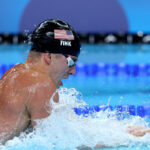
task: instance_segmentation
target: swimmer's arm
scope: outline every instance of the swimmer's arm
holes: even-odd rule
[[[150,128],[146,128],[139,126],[128,126],[127,131],[128,133],[134,136],[139,137],[143,136],[148,133],[150,133]],[[113,148],[109,146],[109,147],[105,145],[99,144],[98,144],[94,147],[94,149],[109,148]],[[76,149],[81,150],[91,150],[93,149],[87,146],[81,146]],[[118,142],[118,146],[122,146],[119,144]]]
[[[94,147],[95,150],[97,149],[106,148],[111,148],[113,147],[103,145],[101,144],[98,144],[95,146]],[[77,147],[77,150],[91,150],[94,149],[88,146],[86,146],[82,145],[84,146]]]
[[[48,117],[50,115],[51,107],[49,103],[50,99],[55,91],[56,91],[56,88],[51,86],[49,87],[48,87],[43,84],[41,84],[41,86],[35,89],[35,92],[30,96],[31,98],[28,104],[28,110],[30,114],[31,119],[31,123],[33,127],[36,125],[36,121],[34,120],[38,119],[42,119]],[[58,101],[57,99],[56,101]]]
[[[19,135],[21,131],[23,131],[25,126],[24,123],[24,122],[28,121],[24,118],[25,108],[25,106],[22,99],[23,96],[17,91],[17,88],[16,90],[10,92],[6,94],[7,96],[5,101],[6,102],[2,104],[3,108],[3,110],[1,110],[0,119],[0,144],[4,144],[9,140],[13,138],[14,136],[18,136]],[[15,85],[14,88],[15,89]],[[2,117],[3,115],[3,119]]]
[[[147,128],[139,126],[128,126],[127,128],[127,132],[132,135],[138,137],[144,136],[145,134],[150,133],[150,128]],[[93,148],[95,149],[108,148],[112,148],[112,147],[100,144],[98,144]],[[93,149],[87,146],[81,146],[76,149],[81,150],[91,150]],[[119,143],[116,145],[121,146]]]
[[[147,128],[139,126],[128,126],[127,128],[127,132],[132,135],[138,137],[144,136],[145,134],[150,133],[150,128]]]
[[[8,140],[12,139],[15,135],[10,134],[11,132],[10,130],[10,133],[7,129],[7,132],[4,132],[4,131],[0,133],[1,134],[3,135],[0,137],[0,146],[2,143],[2,145],[6,143]]]

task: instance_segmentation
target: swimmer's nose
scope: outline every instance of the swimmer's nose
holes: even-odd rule
[[[69,73],[70,75],[74,75],[76,71],[75,66],[74,66],[70,68],[69,69]]]

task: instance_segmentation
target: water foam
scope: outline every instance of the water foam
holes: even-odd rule
[[[74,89],[61,88],[63,89],[58,90],[59,96],[59,103],[56,103],[51,99],[48,105],[51,105],[52,107],[51,115],[48,117],[40,120],[36,120],[37,124],[34,131],[28,134],[22,133],[20,136],[8,141],[5,145],[0,147],[0,149],[5,150],[21,150],[19,149],[29,150],[74,150],[78,147],[85,145],[89,147],[94,148],[98,144],[113,147],[124,146],[131,147],[136,145],[138,147],[142,145],[150,146],[150,135],[148,134],[142,137],[135,137],[127,133],[127,126],[137,125],[147,127],[148,125],[145,120],[139,117],[131,117],[131,116],[126,119],[118,120],[118,115],[117,117],[115,111],[106,110],[105,112],[102,111],[98,112],[94,112],[90,115],[85,117],[81,115],[79,117],[74,111],[73,107],[85,107],[87,104],[83,100],[82,95]]]

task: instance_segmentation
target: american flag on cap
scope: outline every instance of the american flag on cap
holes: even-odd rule
[[[54,38],[57,39],[63,39],[70,40],[74,40],[74,36],[72,32],[72,31],[67,30],[55,29],[54,32]]]

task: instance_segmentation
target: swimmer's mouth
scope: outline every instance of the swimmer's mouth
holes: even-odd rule
[[[59,82],[59,86],[63,86],[63,84],[61,80]]]
[[[63,86],[63,82],[60,80],[58,83],[59,86]],[[67,75],[62,78],[63,79],[68,79],[70,77]]]
[[[69,78],[69,74],[65,74],[63,77],[63,79],[68,79]]]

